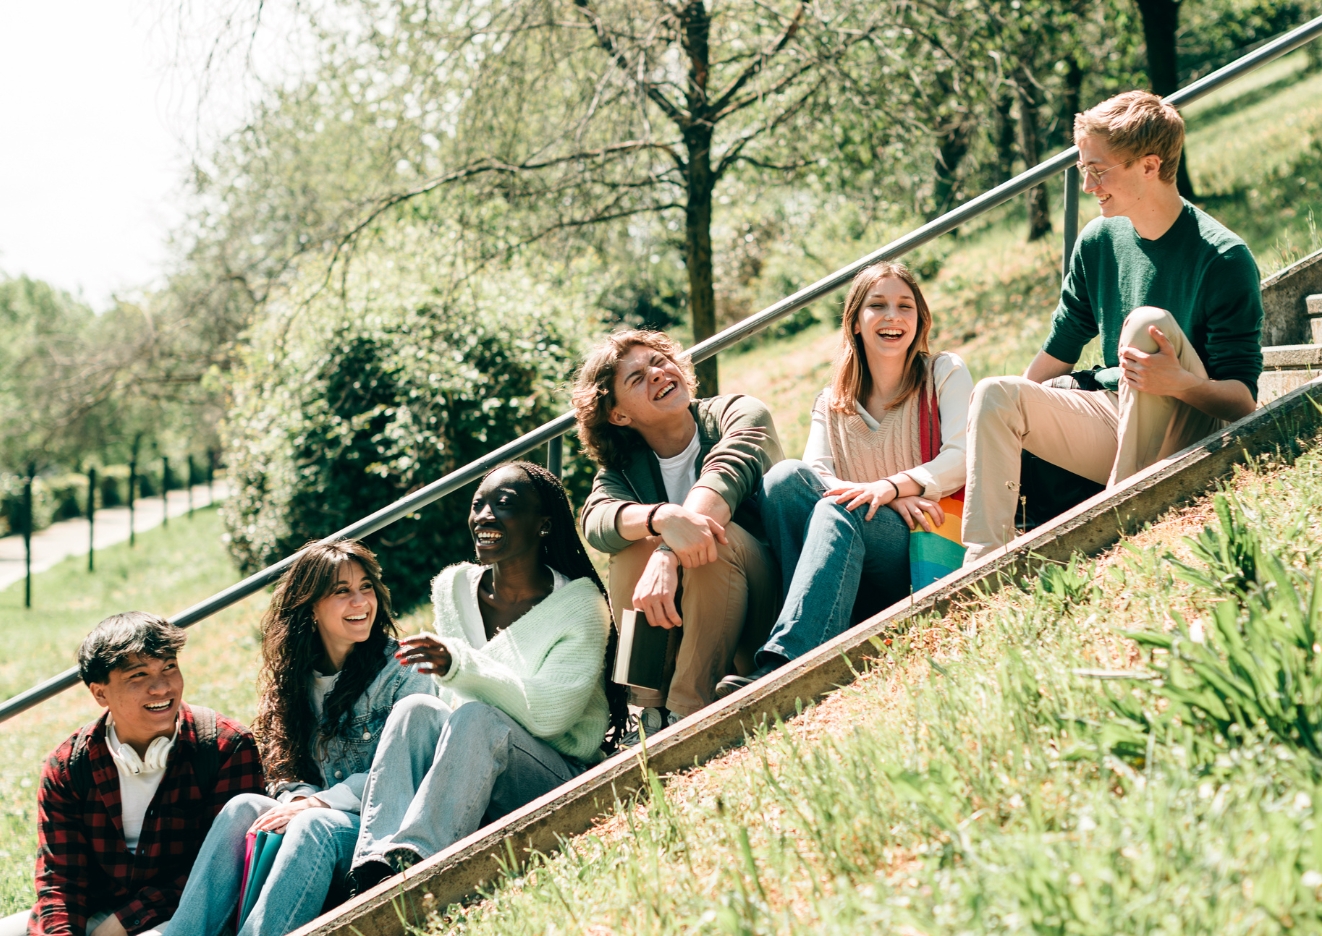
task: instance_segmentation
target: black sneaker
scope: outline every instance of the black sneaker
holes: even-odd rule
[[[348,889],[351,897],[356,897],[366,892],[392,876],[396,873],[389,862],[379,856],[367,860],[352,869],[348,876]]]
[[[389,878],[401,873],[422,860],[419,854],[408,848],[401,847],[391,849],[382,855],[372,857],[350,871],[349,878],[351,896],[357,896],[371,889]]]
[[[771,661],[764,663],[759,666],[747,676],[731,675],[727,676],[720,681],[715,688],[714,695],[717,700],[723,699],[743,688],[775,672],[790,661],[778,657]]]

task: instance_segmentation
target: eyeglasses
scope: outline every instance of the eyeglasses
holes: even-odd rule
[[[1116,168],[1130,165],[1132,160],[1127,162],[1118,164],[1099,171],[1095,167],[1086,164],[1081,161],[1076,163],[1076,167],[1080,173],[1082,185],[1086,186],[1090,178],[1093,185],[1097,185],[1101,184],[1102,176]]]

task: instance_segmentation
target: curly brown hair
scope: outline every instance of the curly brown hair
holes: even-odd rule
[[[262,671],[259,677],[259,708],[254,727],[268,781],[298,781],[322,785],[324,781],[313,754],[316,747],[325,744],[347,725],[353,705],[386,663],[385,650],[388,640],[397,634],[388,590],[381,580],[381,570],[373,552],[356,541],[314,542],[307,544],[278,583],[262,624]],[[316,665],[325,651],[313,617],[313,605],[331,592],[342,564],[357,561],[377,594],[377,610],[368,639],[350,651],[333,689],[324,700],[322,721],[318,724],[308,695]]]
[[[679,367],[691,396],[697,395],[697,383],[692,364],[681,345],[662,332],[647,330],[621,330],[605,338],[589,352],[576,378],[572,398],[580,438],[589,456],[601,466],[618,470],[626,466],[629,453],[642,441],[635,429],[610,424],[609,416],[616,403],[614,388],[619,362],[634,346],[646,346],[662,354]]]

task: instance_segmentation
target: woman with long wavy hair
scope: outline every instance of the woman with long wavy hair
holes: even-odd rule
[[[170,929],[193,936],[216,936],[235,915],[247,833],[261,831],[284,834],[276,860],[238,936],[282,936],[318,916],[333,886],[346,878],[359,828],[359,815],[366,776],[392,708],[406,696],[434,693],[431,678],[393,661],[399,646],[388,593],[374,554],[359,542],[310,542],[279,581],[263,623],[259,710],[254,729],[262,754],[270,796],[247,794],[232,798],[216,818],[198,857]]]
[[[917,280],[903,263],[881,262],[862,270],[854,279],[844,305],[839,349],[830,384],[816,399],[804,460],[783,460],[765,474],[761,496],[762,513],[772,548],[781,564],[784,604],[767,640],[755,655],[756,668],[747,676],[728,676],[717,686],[716,695],[723,698],[845,631],[853,619],[881,609],[910,594],[909,534],[918,527],[929,532],[946,521],[940,500],[964,487],[967,415],[973,384],[967,365],[953,352],[931,353],[928,343],[933,318]]]
[[[614,635],[605,590],[580,540],[565,491],[555,476],[536,464],[515,462],[489,472],[474,495],[468,522],[479,562],[449,566],[433,580],[434,632],[401,640],[400,662],[433,674],[443,698],[414,696],[391,712],[363,796],[363,821],[353,861],[352,881],[359,892],[473,833],[487,819],[498,819],[574,777],[614,749],[625,726],[627,707],[623,688],[608,680],[614,654]]]

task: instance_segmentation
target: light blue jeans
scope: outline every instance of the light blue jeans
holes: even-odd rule
[[[346,875],[359,829],[359,816],[334,809],[313,808],[297,813],[287,826],[273,868],[247,920],[236,936],[284,936],[320,915],[332,882]],[[277,800],[257,794],[240,794],[229,801],[215,819],[199,853],[170,926],[170,932],[192,936],[217,936],[234,919],[242,876],[246,834],[253,821],[277,805]]]
[[[434,697],[413,694],[395,705],[384,727],[362,798],[362,824],[352,862],[355,868],[394,849],[407,849],[426,859],[478,830],[485,820],[492,821],[534,800],[582,772],[586,767],[576,760],[564,757],[528,732],[502,710],[480,702],[468,702],[453,710]]]
[[[864,603],[879,610],[910,595],[908,548],[909,530],[904,520],[890,507],[880,507],[870,522],[866,519],[866,506],[851,512],[823,495],[826,489],[819,476],[802,460],[781,460],[763,476],[760,494],[760,509],[772,550],[780,563],[784,603],[768,639],[758,653],[757,664],[774,662],[765,656],[769,652],[792,660],[849,629],[856,599],[865,588]]]

